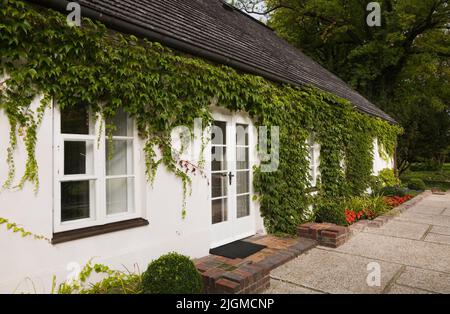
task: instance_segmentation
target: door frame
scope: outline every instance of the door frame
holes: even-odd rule
[[[210,247],[213,248],[238,240],[251,236],[256,234],[256,207],[253,202],[252,198],[254,194],[253,185],[253,167],[256,160],[256,144],[255,140],[257,135],[252,121],[245,113],[230,113],[228,110],[221,109],[213,111],[213,117],[214,121],[227,122],[226,135],[227,142],[226,146],[227,152],[227,172],[231,171],[234,175],[234,180],[232,185],[227,185],[228,212],[226,221],[220,223],[212,224],[212,197],[211,152],[212,142],[209,143],[208,152],[210,157],[208,165],[208,174],[211,185],[209,189],[209,203],[211,234],[211,242]],[[248,125],[249,172],[249,215],[241,218],[237,218],[237,193],[236,160],[236,124],[243,124]]]

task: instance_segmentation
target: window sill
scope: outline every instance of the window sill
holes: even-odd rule
[[[51,242],[53,244],[58,244],[99,235],[120,231],[128,229],[140,227],[149,225],[148,221],[142,218],[127,220],[103,225],[90,227],[74,230],[56,233],[54,233]]]

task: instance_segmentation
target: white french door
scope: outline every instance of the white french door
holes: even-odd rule
[[[251,199],[252,193],[252,166],[251,162],[253,139],[250,121],[242,117],[216,114],[212,129],[211,150],[211,208],[212,240],[211,247],[216,247],[255,234],[255,217]]]

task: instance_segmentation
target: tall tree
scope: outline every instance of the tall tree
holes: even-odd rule
[[[450,18],[450,6],[448,0],[383,0],[378,2],[381,6],[381,27],[370,27],[367,22],[367,5],[370,1],[356,0],[235,0],[235,5],[245,11],[268,16],[268,23],[280,35],[328,69],[336,74],[395,118],[406,130],[399,143],[399,163],[401,171],[407,168],[410,162],[420,158],[432,159],[439,163],[444,161],[450,147]]]

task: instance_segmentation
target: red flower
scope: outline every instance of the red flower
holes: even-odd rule
[[[402,197],[398,196],[389,197],[385,197],[385,200],[386,204],[392,207],[396,207],[411,199],[412,199],[413,196],[411,195],[406,195]]]

